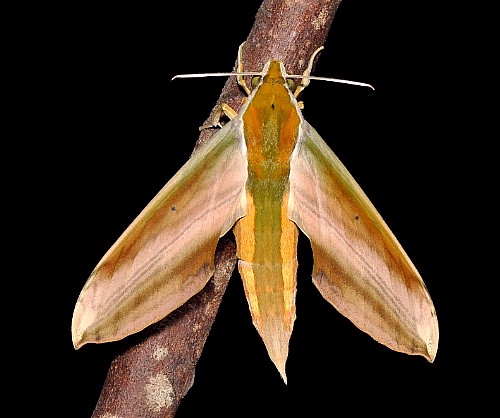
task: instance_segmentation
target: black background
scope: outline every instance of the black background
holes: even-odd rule
[[[312,255],[307,239],[302,236],[299,245],[297,316],[287,364],[288,385],[284,384],[269,358],[251,320],[239,275],[234,274],[197,367],[194,385],[182,403],[176,417],[215,416],[336,416],[344,411],[399,416],[405,411],[417,415],[448,411],[452,403],[468,401],[474,382],[468,373],[470,364],[463,360],[459,330],[465,327],[459,301],[453,293],[462,279],[455,263],[462,255],[449,249],[456,244],[449,208],[456,205],[454,174],[450,168],[456,146],[449,128],[457,124],[458,95],[454,77],[455,61],[461,38],[451,7],[423,7],[415,2],[344,0],[340,5],[314,74],[372,83],[376,90],[313,81],[300,98],[305,102],[304,115],[343,162],[378,209],[419,270],[435,303],[440,325],[440,343],[435,363],[391,351],[361,332],[323,300],[311,281]],[[90,345],[74,352],[70,332],[71,316],[78,294],[95,265],[125,228],[190,155],[201,124],[211,110],[226,79],[218,78],[169,81],[173,74],[232,70],[239,44],[246,38],[261,1],[245,1],[243,5],[203,2],[199,4],[165,2],[160,8],[141,5],[73,5],[63,11],[58,7],[43,26],[43,41],[33,35],[33,43],[43,59],[32,60],[42,70],[31,78],[38,88],[34,105],[40,110],[39,129],[44,135],[38,146],[46,155],[42,187],[50,212],[45,225],[53,240],[40,249],[48,251],[42,271],[49,277],[50,297],[45,303],[52,337],[44,336],[43,344],[51,347],[41,376],[55,378],[50,410],[61,409],[61,416],[89,418],[95,406],[109,366],[121,343]]]

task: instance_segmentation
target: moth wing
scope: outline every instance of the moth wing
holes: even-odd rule
[[[302,127],[302,134],[291,161],[290,184],[289,217],[310,239],[314,258],[313,281],[325,299],[359,328],[381,343],[396,351],[423,356],[432,362],[436,354],[438,343],[438,323],[434,307],[425,285],[418,272],[405,252],[382,218],[345,167],[312,127],[304,121]]]
[[[213,274],[215,249],[219,238],[227,232],[239,218],[245,215],[245,185],[247,177],[246,149],[242,141],[240,122],[236,119],[227,124],[206,144],[188,160],[185,164],[152,200],[106,253],[89,277],[80,295],[75,307],[72,324],[73,343],[76,349],[89,342],[105,342],[118,340],[138,331],[166,316],[203,288]]]

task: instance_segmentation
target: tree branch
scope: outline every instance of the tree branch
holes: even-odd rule
[[[128,349],[113,360],[96,407],[93,414],[94,418],[110,416],[129,417],[167,418],[174,416],[181,401],[193,384],[196,364],[200,356],[229,280],[236,264],[235,244],[231,233],[219,241],[217,250],[214,276],[203,290],[180,308],[158,323],[141,332]],[[320,46],[324,44],[336,11],[341,0],[320,0],[316,1],[302,0],[264,0],[256,15],[255,23],[247,39],[243,52],[244,70],[249,71],[260,71],[269,58],[281,59],[289,73],[300,74],[306,69],[310,55]],[[231,77],[227,81],[213,112],[220,103],[228,103],[234,110],[239,110],[244,94],[236,83],[235,78]],[[195,147],[195,151],[214,134],[215,130],[207,129],[202,131]]]

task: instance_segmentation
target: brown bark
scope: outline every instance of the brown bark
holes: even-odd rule
[[[141,333],[140,340],[114,359],[111,365],[93,416],[97,418],[108,416],[161,418],[173,417],[182,399],[193,384],[196,364],[200,356],[231,274],[236,264],[235,246],[231,233],[219,242],[216,254],[215,274],[205,288],[183,306],[163,320]],[[290,74],[302,74],[313,51],[324,43],[336,11],[341,0],[264,0],[256,15],[255,22],[243,50],[243,62],[245,71],[260,71],[267,60],[273,58],[281,60]],[[227,82],[214,109],[221,103],[226,103],[236,110],[240,108],[244,94],[232,76]],[[201,132],[195,150],[213,135],[215,129],[207,129]]]

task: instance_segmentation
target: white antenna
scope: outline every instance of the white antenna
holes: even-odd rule
[[[229,76],[263,76],[263,72],[226,72],[228,73],[223,72],[220,72],[216,73],[204,73],[186,74],[182,74],[174,76],[171,80],[177,79],[180,78],[199,78],[206,77]]]
[[[261,76],[265,75],[261,72],[219,72],[217,73],[205,73],[183,74],[178,75],[174,76],[171,80],[183,78],[202,78],[206,77],[229,76]],[[370,89],[375,90],[373,86],[367,83],[353,81],[335,78],[321,77],[315,76],[293,75],[286,74],[286,77],[289,78],[300,78],[298,79],[307,78],[313,80],[333,82],[372,88]]]
[[[359,86],[368,87],[372,89],[373,90],[375,90],[373,86],[367,83],[360,82],[341,79],[335,78],[323,77],[315,76],[293,75],[287,75],[287,77],[292,78],[306,78],[310,80],[326,81],[339,83]]]

